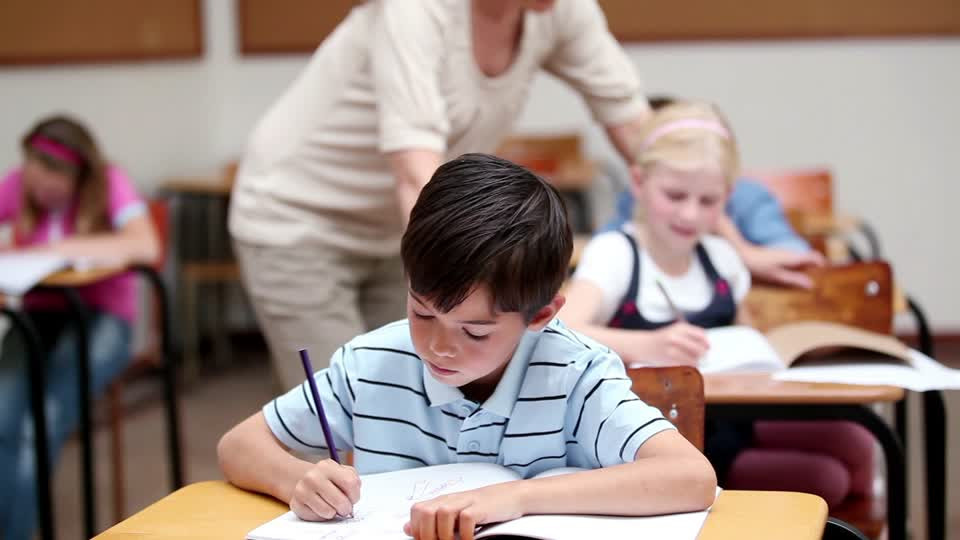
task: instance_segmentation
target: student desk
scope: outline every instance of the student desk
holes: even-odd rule
[[[192,484],[164,498],[98,536],[96,540],[221,540],[241,540],[251,530],[289,510],[287,506],[269,497],[241,490],[221,481],[210,481]],[[827,506],[820,497],[800,493],[770,492],[722,491],[699,535],[699,540],[767,540],[773,538],[780,540],[820,540],[827,516]]]
[[[886,386],[873,386],[775,381],[767,373],[729,373],[704,375],[707,418],[738,420],[844,420],[856,422],[870,431],[877,439],[883,449],[886,459],[887,485],[887,511],[888,533],[891,540],[906,540],[906,473],[903,447],[897,434],[867,406],[876,403],[896,403],[905,398],[905,391],[901,388]]]
[[[89,270],[67,270],[49,275],[34,290],[60,290],[68,301],[72,315],[78,322],[78,343],[80,414],[84,503],[85,537],[90,538],[96,533],[95,490],[93,463],[93,434],[91,414],[89,340],[85,325],[87,313],[76,289],[117,275],[128,270],[124,268],[100,268]],[[0,311],[9,315],[15,329],[24,333],[28,351],[28,375],[30,386],[31,411],[34,427],[34,445],[38,484],[37,499],[41,536],[45,540],[54,539],[54,517],[51,493],[51,480],[44,401],[45,358],[37,332],[29,320],[4,296],[0,294]],[[179,426],[175,397],[175,380],[171,342],[169,332],[170,322],[166,288],[159,274],[152,267],[138,266],[129,269],[144,274],[155,290],[159,304],[165,393],[170,447],[172,483],[175,489],[183,485],[183,479],[179,443]]]

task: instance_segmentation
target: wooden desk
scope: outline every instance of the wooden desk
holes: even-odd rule
[[[887,506],[886,513],[888,536],[891,540],[906,540],[906,498],[905,459],[902,443],[896,433],[868,406],[875,403],[897,403],[905,397],[905,391],[901,388],[886,386],[870,386],[784,381],[774,381],[768,373],[726,373],[704,375],[707,418],[739,421],[752,420],[845,420],[860,424],[874,435],[884,451],[887,481]]]
[[[288,511],[287,506],[272,498],[244,491],[220,481],[208,481],[190,485],[164,498],[98,536],[96,540],[215,540],[239,540],[256,527]],[[767,540],[774,537],[780,540],[820,540],[827,516],[827,506],[821,498],[802,493],[723,491],[717,500],[699,536],[699,540]]]

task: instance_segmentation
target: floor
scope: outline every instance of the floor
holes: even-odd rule
[[[197,382],[183,387],[181,401],[185,447],[186,479],[190,482],[221,478],[214,455],[218,437],[237,422],[255,411],[273,395],[270,373],[262,343],[248,340],[235,348],[234,362],[226,367],[206,369]],[[125,434],[127,475],[126,496],[127,516],[141,509],[168,493],[168,473],[159,389],[152,382],[145,382],[129,389],[127,398],[133,410],[127,420]],[[57,533],[59,539],[76,539],[82,537],[79,455],[79,447],[75,439],[66,448],[56,472],[54,491]],[[109,432],[105,427],[97,432],[96,445],[98,520],[101,531],[113,522],[111,514]],[[909,477],[912,488],[910,504],[912,538],[925,538],[922,516],[924,504],[918,493],[922,491],[921,464],[914,433]],[[960,496],[951,499],[948,492],[948,538],[960,537]],[[955,429],[948,435],[948,463],[960,464],[960,433]],[[946,393],[948,418],[960,416],[960,392]],[[960,344],[943,350],[941,357],[956,366],[960,366]],[[960,467],[954,466],[948,473],[948,491],[953,492],[960,484]]]

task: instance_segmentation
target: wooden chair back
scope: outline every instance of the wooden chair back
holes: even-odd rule
[[[828,235],[821,231],[823,222],[832,220],[834,213],[832,179],[832,173],[826,168],[807,169],[768,171],[749,171],[746,176],[759,182],[768,188],[784,208],[784,212],[794,230],[806,239],[816,251],[829,255]]]
[[[589,187],[597,173],[597,164],[583,154],[580,134],[539,135],[517,135],[509,136],[503,140],[496,151],[497,155],[521,165],[544,177],[560,190],[585,190]]]
[[[831,214],[834,210],[832,192],[832,174],[827,168],[813,168],[808,169],[769,171],[749,171],[746,176],[759,182],[767,187],[779,201],[787,212],[799,212],[819,214]]]
[[[666,418],[677,427],[678,431],[698,449],[703,451],[705,413],[704,386],[702,376],[696,368],[689,366],[667,366],[663,367],[646,367],[628,368],[627,373],[632,382],[632,390],[644,402],[659,409]]]
[[[755,327],[763,332],[784,323],[803,320],[815,320],[841,323],[884,334],[891,334],[894,314],[894,285],[891,267],[886,262],[874,261],[813,269],[809,272],[814,282],[814,287],[810,290],[769,286],[758,286],[752,287],[744,303]]]
[[[557,135],[515,135],[509,136],[503,140],[496,151],[497,155],[529,168],[537,172],[546,173],[556,172],[562,162],[567,161],[582,159],[580,135],[576,134],[559,134]]]

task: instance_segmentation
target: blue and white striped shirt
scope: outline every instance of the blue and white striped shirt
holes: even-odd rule
[[[492,395],[482,405],[467,399],[459,389],[435,381],[414,350],[407,320],[398,321],[353,339],[333,355],[330,367],[315,373],[316,384],[338,448],[354,449],[354,466],[363,474],[458,462],[492,462],[511,468],[525,478],[556,467],[598,468],[633,461],[637,449],[652,435],[674,427],[658,410],[640,401],[633,393],[621,359],[607,348],[567,328],[555,318],[542,332],[526,332]],[[282,443],[302,453],[326,451],[323,435],[305,383],[263,406],[268,426]]]

